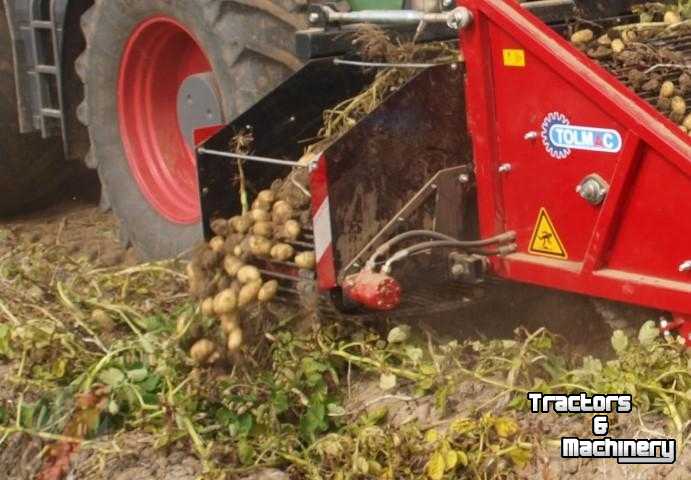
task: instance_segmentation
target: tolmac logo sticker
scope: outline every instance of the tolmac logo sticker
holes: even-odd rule
[[[577,126],[571,125],[569,120],[564,114],[553,112],[547,115],[542,124],[542,140],[547,151],[553,158],[564,159],[570,155],[572,150],[582,150],[614,154],[620,152],[623,144],[621,134],[615,130],[583,126]]]

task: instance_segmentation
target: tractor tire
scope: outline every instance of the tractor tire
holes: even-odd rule
[[[156,145],[154,152],[167,151],[168,157],[162,159],[171,166],[166,178],[178,181],[160,202],[156,195],[158,185],[149,186],[141,173],[127,136],[133,127],[126,124],[123,103],[135,95],[122,94],[124,88],[139,88],[128,83],[153,83],[157,87],[147,90],[151,95],[137,95],[137,102],[161,105],[160,96],[178,76],[197,74],[193,67],[180,73],[180,65],[207,63],[218,89],[223,119],[226,124],[302,66],[294,53],[294,32],[307,23],[300,11],[306,4],[305,0],[154,0],[142,1],[120,0],[97,0],[82,18],[82,28],[86,41],[86,49],[76,62],[76,70],[85,87],[85,99],[78,109],[78,117],[88,128],[91,147],[86,159],[87,166],[97,169],[102,185],[103,204],[109,206],[120,221],[120,239],[126,245],[132,245],[142,259],[150,260],[173,257],[188,251],[202,239],[198,193],[190,198],[191,187],[196,192],[196,173],[192,156],[186,165],[170,158],[179,156],[168,144]],[[162,65],[158,72],[147,72],[144,78],[151,82],[123,82],[122,77],[133,44],[138,46],[148,26],[160,22],[159,29],[176,28],[176,33],[155,33],[149,48],[134,49],[136,53],[146,50],[146,64]],[[178,120],[161,118],[160,129],[152,128],[151,138],[165,137],[160,131]],[[170,47],[170,62],[157,51],[165,51],[172,37],[178,40],[177,48]],[[177,215],[175,201],[194,199],[180,205],[185,214]],[[152,112],[154,116],[174,107],[166,104]],[[194,52],[198,48],[203,54],[203,58]],[[153,116],[149,110],[143,119]],[[169,70],[165,77],[160,70]]]
[[[45,204],[50,200],[71,172],[71,166],[64,160],[61,138],[43,140],[40,133],[21,134],[19,130],[17,96],[15,88],[14,63],[9,32],[4,4],[0,1],[0,131],[0,207],[0,216],[22,213]]]

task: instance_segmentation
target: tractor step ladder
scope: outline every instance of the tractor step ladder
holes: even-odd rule
[[[35,121],[44,139],[55,135],[59,128],[67,157],[66,129],[62,91],[61,50],[61,43],[58,31],[58,22],[56,16],[56,5],[59,0],[32,0],[30,14],[30,28],[34,73],[36,79],[38,107]]]

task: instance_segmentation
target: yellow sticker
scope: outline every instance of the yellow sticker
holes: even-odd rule
[[[503,49],[503,60],[504,66],[511,67],[518,67],[522,68],[526,66],[525,50],[521,49]]]
[[[541,208],[535,228],[532,237],[530,245],[529,252],[534,254],[553,257],[565,260],[568,259],[568,254],[545,208]]]

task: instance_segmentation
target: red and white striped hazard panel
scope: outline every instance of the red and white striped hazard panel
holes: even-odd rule
[[[328,190],[327,163],[323,153],[318,159],[316,168],[312,171],[310,180],[312,199],[312,210],[316,259],[317,263],[317,285],[322,290],[328,290],[337,286],[334,259],[330,210]]]

